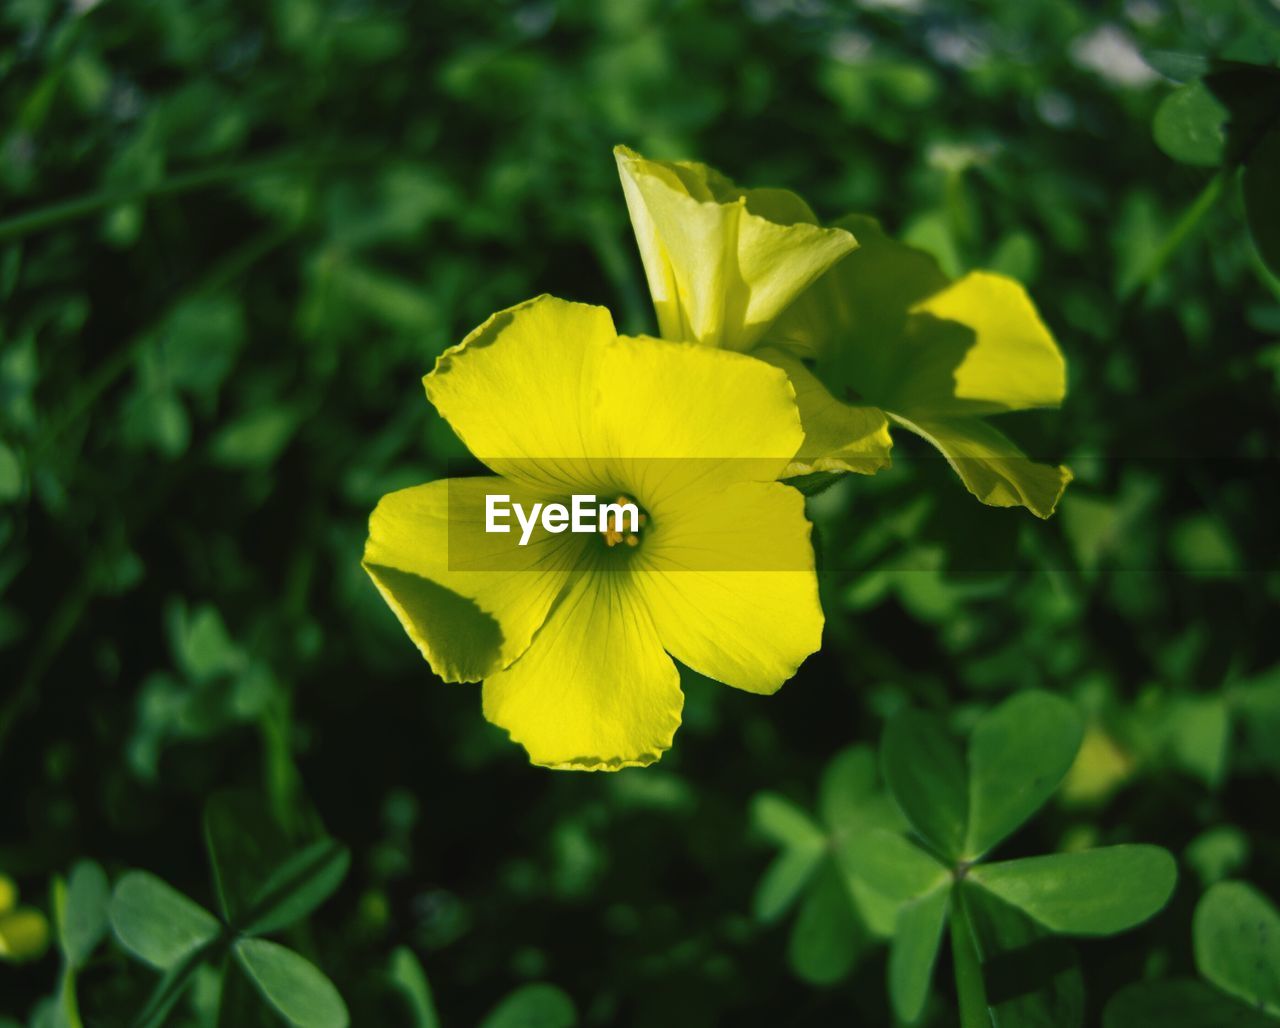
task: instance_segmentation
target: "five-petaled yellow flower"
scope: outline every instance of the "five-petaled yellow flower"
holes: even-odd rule
[[[683,696],[674,659],[706,676],[755,693],[773,693],[818,646],[823,624],[808,524],[799,492],[775,481],[798,449],[803,434],[791,386],[781,370],[739,354],[697,345],[618,337],[607,310],[543,296],[495,315],[444,355],[424,381],[428,397],[471,450],[496,476],[446,479],[385,495],[371,517],[363,566],[434,670],[447,681],[483,681],[483,714],[526,748],[533,762],[557,768],[610,769],[653,763],[669,747],[682,715]],[[486,532],[486,499],[499,492],[522,504],[564,502],[572,493],[633,500],[647,516],[634,541],[614,534],[536,533],[523,548],[514,535]]]
[[[875,471],[888,464],[889,438],[885,417],[926,439],[944,455],[972,494],[991,506],[1023,506],[1042,518],[1051,515],[1071,475],[1067,468],[1034,463],[984,416],[1060,404],[1065,394],[1065,365],[1061,354],[1022,286],[1011,278],[977,271],[951,282],[928,254],[888,238],[873,219],[853,215],[823,229],[802,199],[784,190],[740,190],[712,168],[693,162],[651,161],[619,146],[616,153],[625,194],[663,337],[746,351],[787,371],[796,391],[806,437],[787,475],[819,471]]]

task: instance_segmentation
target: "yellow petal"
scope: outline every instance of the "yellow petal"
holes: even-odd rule
[[[823,625],[809,524],[805,517],[803,497],[795,490],[777,483],[742,483],[702,497],[655,525],[646,535],[634,575],[653,617],[661,642],[676,659],[706,676],[755,693],[774,693],[820,645]]]
[[[789,477],[819,472],[853,472],[871,474],[890,465],[891,439],[886,415],[880,408],[842,402],[833,397],[808,367],[793,355],[771,348],[755,351],[759,358],[784,370],[792,383],[804,433],[802,445],[782,476]]]
[[[578,563],[585,536],[536,533],[525,547],[515,545],[517,535],[485,532],[485,496],[494,493],[506,493],[527,506],[546,496],[521,484],[489,477],[442,480],[384,495],[372,515],[362,564],[407,632],[437,674],[447,681],[478,681],[497,668],[506,666],[524,652]]]
[[[623,188],[658,319],[660,335],[666,338],[744,351],[750,349],[785,308],[833,264],[857,246],[854,236],[840,228],[820,229],[804,201],[781,190],[738,190],[728,179],[702,164],[646,160],[623,146],[615,149]]]
[[[604,345],[617,339],[612,320],[606,309],[541,296],[496,314],[441,356],[424,382],[428,397],[474,455],[497,473],[543,488],[564,488],[582,484],[578,478],[592,441],[590,431],[598,401],[590,385],[597,376],[595,364]]]
[[[621,455],[610,461],[614,480],[658,516],[662,505],[681,490],[693,488],[702,493],[739,481],[773,481],[784,471],[804,438],[791,384],[783,371],[753,357],[687,343],[673,343],[646,337],[622,337],[621,345],[610,349],[602,363],[598,388],[601,447],[597,453]]]
[[[652,764],[667,750],[680,723],[683,701],[677,670],[664,650],[648,611],[627,573],[596,571],[579,576],[558,604],[526,653],[508,669],[487,677],[483,686],[484,717],[508,731],[512,739],[525,747],[533,763],[561,769],[608,770]]]
[[[841,222],[854,228],[862,244],[858,251],[837,265],[793,306],[769,334],[771,344],[801,354],[816,353],[820,359],[817,374],[837,396],[847,390],[861,400],[912,417],[955,417],[1060,405],[1065,393],[1065,360],[1022,285],[1003,275],[977,271],[949,283],[929,254],[888,238],[872,220],[853,216]]]
[[[989,272],[972,272],[912,307],[897,359],[897,370],[881,402],[913,418],[969,416],[1060,405],[1066,390],[1064,358],[1022,285],[1010,278]]]
[[[861,248],[833,268],[791,307],[768,334],[769,345],[792,354],[817,355],[813,373],[826,392],[815,392],[799,373],[792,373],[807,432],[805,451],[811,458],[853,442],[863,422],[846,420],[840,402],[873,404],[932,441],[945,452],[971,492],[987,503],[1000,506],[1024,505],[1042,517],[1049,516],[1070,476],[1066,470],[1032,462],[1001,433],[976,420],[976,416],[1060,404],[1065,392],[1065,365],[1060,352],[1020,283],[994,273],[976,272],[950,283],[930,255],[889,238],[873,220],[853,215],[841,222],[858,236]],[[796,467],[821,466],[820,456]]]
[[[16,884],[6,875],[0,874],[0,916],[15,908],[19,895]]]
[[[670,491],[678,483],[775,479],[799,446],[802,433],[790,383],[782,372],[752,358],[686,343],[671,343],[646,337],[618,339],[604,309],[542,297],[496,315],[442,357],[426,381],[428,395],[476,457],[504,476],[535,489],[562,494],[653,487],[652,492]]]
[[[966,418],[911,420],[893,413],[895,421],[929,441],[944,455],[972,494],[985,504],[1001,507],[1023,506],[1043,519],[1052,514],[1066,486],[1074,476],[1067,467],[1042,464],[1032,461],[1005,436],[980,419]]]

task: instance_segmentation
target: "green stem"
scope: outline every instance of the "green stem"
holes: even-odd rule
[[[991,1024],[982,969],[965,900],[963,883],[958,881],[953,892],[949,916],[952,954],[959,1007],[961,1028],[991,1028]]]
[[[109,207],[150,197],[177,194],[244,179],[312,167],[319,163],[338,163],[361,160],[363,155],[355,154],[324,158],[311,154],[292,154],[195,170],[174,175],[155,183],[131,187],[108,188],[91,194],[55,203],[0,221],[0,243],[4,243],[59,224],[88,216]]]
[[[68,963],[64,963],[61,982],[60,993],[61,1012],[67,1028],[83,1028],[83,1023],[79,1012],[76,991],[76,971]]]
[[[1143,266],[1141,270],[1122,290],[1125,297],[1133,295],[1141,288],[1148,286],[1168,261],[1198,226],[1201,220],[1215,204],[1222,192],[1228,172],[1224,169],[1217,172],[1187,208],[1174,226],[1166,236],[1152,258]]]

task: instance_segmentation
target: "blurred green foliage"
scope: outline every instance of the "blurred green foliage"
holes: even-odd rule
[[[340,839],[352,864],[331,898],[283,930],[282,941],[331,979],[356,1025],[649,1025],[890,1023],[886,914],[842,877],[829,835],[906,828],[875,759],[886,722],[910,706],[961,732],[1010,694],[1033,687],[1065,698],[1084,721],[1080,754],[1048,806],[1001,845],[1000,861],[1136,842],[1164,846],[1181,861],[1180,885],[1161,914],[1115,941],[1090,941],[1068,965],[1052,946],[1035,1008],[992,993],[1041,930],[998,904],[972,914],[998,1024],[1079,1024],[1121,1025],[1214,1023],[1226,1002],[1274,1024],[1274,985],[1248,977],[1262,959],[1230,930],[1280,898],[1280,838],[1273,811],[1280,756],[1276,452],[1280,341],[1274,194],[1240,157],[1198,81],[1217,60],[1276,66],[1280,16],[1267,0],[946,3],[941,0],[524,0],[520,2],[9,0],[0,9],[0,688],[0,868],[51,921],[59,944],[35,962],[0,965],[0,1020],[55,1016],[37,1004],[73,989],[84,1024],[129,1024],[159,979],[105,933],[105,888],[139,867],[208,911],[219,906],[200,839],[205,797],[227,787],[249,791],[288,840]],[[436,355],[493,311],[542,292],[610,306],[625,332],[653,327],[610,150],[617,143],[709,162],[744,184],[797,188],[827,220],[858,209],[937,257],[949,274],[990,267],[1026,282],[1068,358],[1071,391],[1061,413],[1013,415],[1028,451],[1068,462],[1077,476],[1053,522],[980,507],[924,449],[899,441],[894,473],[839,483],[809,500],[825,561],[826,645],[775,698],[731,694],[689,675],[680,744],[655,768],[594,777],[535,771],[480,718],[476,691],[436,685],[357,565],[368,511],[384,491],[437,477],[465,451],[424,401],[418,381]],[[266,1007],[208,963],[177,999],[175,1023],[212,1024],[219,1004],[250,1026]],[[954,1025],[955,990],[940,976],[924,1017]],[[1250,160],[1274,168],[1276,147],[1261,143]],[[795,818],[817,792],[819,822]]]

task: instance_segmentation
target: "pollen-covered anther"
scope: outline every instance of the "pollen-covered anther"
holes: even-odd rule
[[[610,548],[623,544],[631,548],[638,547],[640,540],[640,533],[648,521],[647,515],[639,509],[634,500],[624,495],[619,495],[613,502],[619,510],[608,509],[604,521],[604,527],[601,533],[605,543]],[[631,531],[632,517],[630,508],[635,508],[634,523],[635,530]]]

